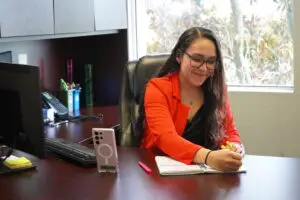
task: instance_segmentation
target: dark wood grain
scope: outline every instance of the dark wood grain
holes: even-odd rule
[[[300,167],[300,160],[295,158],[285,158],[254,156],[245,156],[245,162],[248,170],[246,174],[234,175],[202,175],[163,177],[159,176],[154,160],[154,155],[142,149],[130,148],[123,147],[118,149],[120,165],[120,173],[116,175],[114,174],[99,174],[95,168],[84,168],[67,162],[49,158],[34,162],[39,168],[35,171],[27,172],[19,174],[9,175],[0,178],[1,199],[70,199],[74,200],[95,199],[111,199],[134,200],[147,199],[151,200],[202,199],[208,200],[213,199],[250,199],[264,199],[281,200],[286,199],[293,200],[299,199]],[[145,173],[136,163],[141,160],[154,170],[151,174]]]
[[[90,64],[94,67],[92,68],[93,76],[93,84],[94,106],[105,106],[118,104],[121,86],[122,76],[123,70],[128,60],[127,30],[119,30],[117,34],[109,34],[84,37],[62,38],[49,41],[51,48],[51,66],[46,61],[45,66],[46,70],[44,74],[45,77],[43,86],[44,85],[48,86],[43,89],[55,92],[59,87],[59,79],[63,78],[67,80],[66,64],[68,58],[73,60],[73,79],[75,83],[79,83],[82,87],[80,102],[81,107],[86,107],[85,98],[85,90],[84,86],[85,80],[84,76],[85,72],[85,65]]]
[[[120,171],[119,174],[99,174],[95,167],[85,168],[50,156],[42,160],[32,158],[33,162],[37,165],[37,170],[22,173],[3,176],[0,177],[1,199],[6,200],[15,199],[54,200],[101,200],[105,199],[112,200],[118,199],[127,200],[203,200],[240,200],[265,200],[269,199],[276,200],[298,200],[300,196],[299,184],[300,184],[300,158],[289,158],[271,157],[247,155],[244,159],[244,163],[247,169],[247,173],[234,175],[207,175],[171,176],[160,176],[155,163],[153,154],[144,149],[119,147],[118,151]],[[104,122],[85,122],[73,128],[69,126],[52,132],[46,132],[54,136],[63,136],[76,141],[86,137],[85,131],[95,125],[102,126],[108,125],[111,126],[113,122],[104,117]],[[137,161],[142,161],[152,169],[152,173],[148,174],[139,167]],[[110,108],[111,112],[115,109],[115,113],[118,108]],[[118,121],[115,117],[114,122]]]
[[[46,137],[63,138],[71,140],[75,142],[78,142],[83,140],[86,138],[90,137],[92,133],[92,128],[99,128],[103,127],[108,128],[120,123],[119,117],[118,119],[119,113],[118,106],[106,106],[102,107],[86,108],[81,110],[81,114],[83,115],[90,116],[94,115],[103,114],[103,119],[101,120],[87,120],[83,122],[82,121],[76,122],[71,122],[67,124],[61,124],[63,125],[53,127],[49,126],[45,127],[45,131]]]

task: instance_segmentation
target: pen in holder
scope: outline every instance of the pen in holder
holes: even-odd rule
[[[80,98],[81,88],[79,84],[72,83],[67,83],[62,79],[60,79],[60,89],[57,94],[58,99],[65,105],[68,109],[69,114],[74,115],[80,115]]]

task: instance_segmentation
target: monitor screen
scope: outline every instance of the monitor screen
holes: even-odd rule
[[[15,148],[40,157],[44,157],[44,133],[42,113],[42,106],[39,82],[39,68],[34,66],[4,63],[0,63],[0,105],[2,108],[0,114],[0,130],[1,142],[7,145],[15,147]]]
[[[4,52],[0,52],[0,62],[12,63],[12,52],[10,51],[6,51]]]

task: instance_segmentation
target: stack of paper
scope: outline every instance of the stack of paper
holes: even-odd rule
[[[213,169],[207,165],[201,164],[187,165],[168,157],[164,156],[156,156],[155,159],[160,174],[163,175],[188,175],[193,174],[212,173],[239,173],[246,172],[246,170],[243,165],[238,171],[227,172],[221,171],[220,171]]]

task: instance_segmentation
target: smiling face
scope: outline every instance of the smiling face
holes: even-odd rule
[[[182,80],[188,84],[194,87],[200,87],[204,83],[206,79],[214,73],[216,66],[217,55],[216,54],[216,47],[214,43],[210,40],[202,37],[197,38],[199,39],[194,40],[190,46],[186,50],[182,55],[176,58],[177,61],[180,65],[180,71],[179,73]]]

